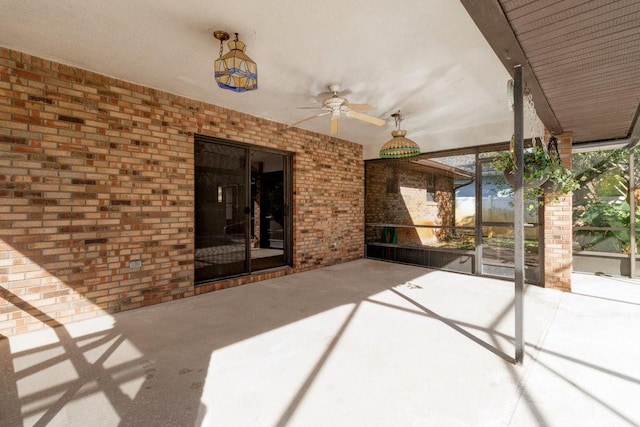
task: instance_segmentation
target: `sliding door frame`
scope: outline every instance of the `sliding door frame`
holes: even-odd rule
[[[252,202],[251,189],[251,167],[252,157],[255,152],[270,153],[283,156],[283,186],[284,190],[283,223],[283,254],[284,263],[283,267],[292,266],[293,262],[293,219],[292,215],[293,193],[293,154],[285,151],[232,141],[200,134],[195,134],[194,139],[194,147],[196,142],[223,145],[246,150],[244,170],[246,186],[245,193],[242,197],[244,203],[245,225],[244,229],[245,239],[245,257],[246,267],[244,273],[199,281],[194,285],[199,285],[241,276],[249,275],[253,273],[251,266],[251,206]],[[194,161],[194,183],[196,179],[196,162]],[[194,215],[197,208],[195,204],[195,191],[194,194]],[[197,229],[194,229],[194,239],[197,238]],[[196,155],[194,149],[194,160]],[[260,272],[265,270],[256,270]]]

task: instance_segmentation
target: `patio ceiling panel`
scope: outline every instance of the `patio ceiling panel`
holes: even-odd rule
[[[387,126],[376,127],[362,121],[345,119],[338,137],[364,145],[364,158],[376,158],[392,126],[389,115],[401,108],[408,118],[406,131],[427,153],[509,140],[513,123],[505,102],[505,83],[514,66],[522,63],[525,82],[534,99],[538,116],[552,132],[572,131],[576,142],[628,137],[637,119],[640,100],[640,0],[493,0],[369,1],[349,2],[331,0],[312,6],[293,0],[275,2],[235,1],[233,9],[221,0],[191,0],[155,2],[127,1],[24,0],[3,2],[0,17],[0,45],[12,49],[284,124],[295,123],[307,114],[298,107],[318,106],[330,83],[341,83],[353,103],[371,103],[377,107],[368,113],[387,120]],[[238,30],[261,71],[260,90],[242,95],[218,89],[210,69],[220,46],[211,34],[214,29]],[[308,120],[300,128],[330,135],[327,120]]]
[[[564,0],[501,0],[500,4],[552,110],[563,130],[573,132],[574,142],[581,142],[628,137],[637,117],[640,97],[640,4],[637,0],[606,1]]]

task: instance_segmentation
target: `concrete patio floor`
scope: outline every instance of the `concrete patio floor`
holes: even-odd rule
[[[522,366],[513,365],[513,283],[370,260],[359,260],[330,267],[24,335],[0,341],[0,426],[285,426],[542,426],[640,426],[640,281],[574,274],[573,294],[527,286],[525,296],[525,360]]]

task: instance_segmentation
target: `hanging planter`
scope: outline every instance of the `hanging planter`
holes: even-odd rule
[[[522,183],[523,188],[538,188],[545,184],[549,178],[549,176],[542,176],[536,180],[530,181],[526,178]],[[511,168],[504,170],[504,177],[511,186],[514,187],[516,186],[516,178],[515,171]],[[524,172],[525,176],[532,171],[525,168]]]
[[[547,193],[552,193],[560,195],[568,193],[578,188],[579,184],[570,170],[565,168],[558,156],[549,156],[546,150],[540,145],[536,144],[534,147],[530,147],[524,154],[523,161],[524,170],[523,187],[528,189],[527,198],[532,199],[540,197]],[[493,162],[494,170],[503,172],[507,182],[513,187],[515,186],[515,176],[514,172],[515,166],[514,155],[510,150],[499,155]]]
[[[537,116],[532,93],[528,91],[523,97],[524,114],[528,117],[531,124],[531,147],[527,148],[523,154],[523,186],[525,190],[525,199],[532,200],[537,199],[540,205],[545,194],[551,193],[557,196],[569,193],[579,188],[579,184],[571,170],[564,167],[559,155],[557,138],[552,134],[546,147],[544,143],[544,126]],[[510,149],[496,157],[492,163],[494,170],[503,172],[506,180],[511,186],[511,192],[515,186],[515,135],[511,136]],[[508,94],[509,106],[513,111],[514,99],[514,90],[513,81],[508,81]]]
[[[549,159],[543,149],[537,147],[531,152],[525,152],[523,161],[524,169],[523,188],[540,188],[548,179],[550,174],[549,168],[551,167]],[[504,166],[503,173],[507,182],[515,187],[515,164],[512,154],[508,153],[509,158]]]

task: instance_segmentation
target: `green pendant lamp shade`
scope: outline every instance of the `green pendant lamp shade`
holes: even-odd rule
[[[391,134],[393,138],[384,144],[381,148],[379,154],[381,158],[386,158],[395,159],[415,156],[421,154],[420,147],[415,142],[407,138],[406,137],[407,132],[400,129],[400,124],[404,117],[400,114],[400,110],[396,113],[392,114],[396,122],[396,130],[392,131]]]

